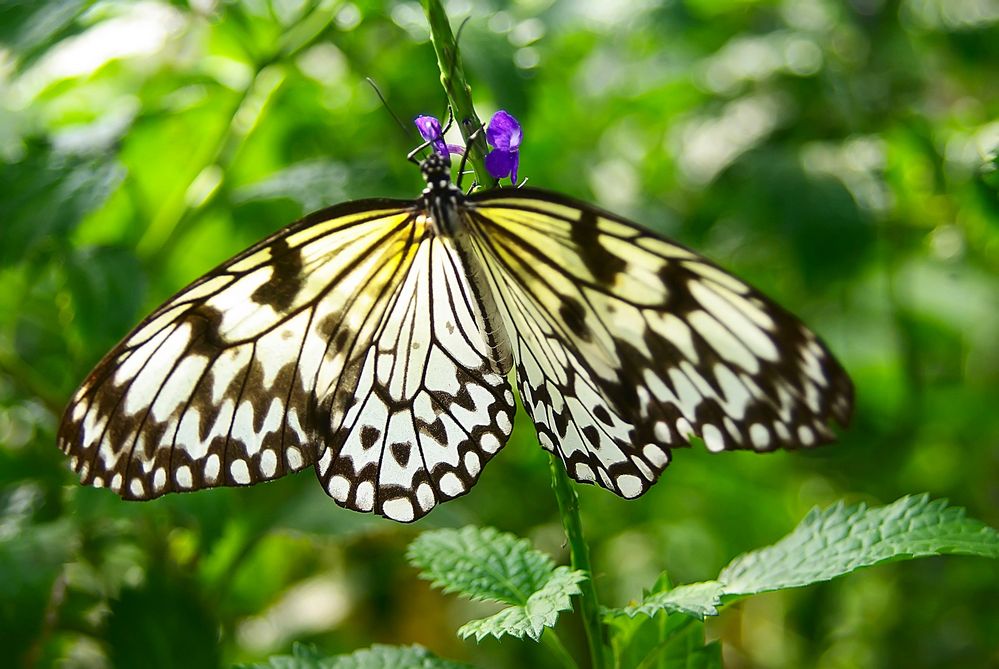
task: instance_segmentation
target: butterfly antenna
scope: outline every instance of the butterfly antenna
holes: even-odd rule
[[[370,85],[386,109],[393,119],[402,130],[408,141],[412,139],[411,131],[407,125],[402,122],[389,105],[386,99],[373,79],[369,77],[365,77],[365,81]]]
[[[402,129],[403,133],[408,141],[413,141],[412,133],[409,127],[395,114],[377,85],[371,77],[365,77],[365,81],[370,85],[386,109],[398,126]],[[407,160],[415,164],[419,165],[421,162],[415,159],[416,154],[422,151],[429,146],[430,141],[423,143],[407,155]]]

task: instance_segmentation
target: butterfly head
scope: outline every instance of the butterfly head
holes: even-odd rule
[[[421,172],[427,184],[426,193],[438,192],[450,190],[453,186],[451,179],[451,170],[450,159],[442,156],[436,153],[431,153],[421,164]]]

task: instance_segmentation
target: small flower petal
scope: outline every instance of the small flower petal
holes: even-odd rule
[[[420,115],[415,118],[414,122],[424,140],[431,142],[436,153],[446,158],[449,157],[449,148],[443,138],[443,130],[440,122],[436,117]]]
[[[511,171],[516,171],[518,160],[518,154],[515,152],[505,151],[498,149],[493,149],[486,157],[485,162],[487,170],[494,178],[499,179],[503,178],[511,174]]]
[[[488,143],[498,149],[505,151],[516,151],[520,146],[522,139],[522,127],[514,117],[504,110],[499,110],[492,117],[488,125],[486,133]]]

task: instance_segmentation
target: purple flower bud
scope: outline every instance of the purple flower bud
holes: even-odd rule
[[[414,122],[424,140],[431,142],[435,152],[445,158],[449,158],[449,146],[444,142],[442,125],[438,119],[432,116],[426,116],[422,115],[415,118]]]
[[[519,149],[523,135],[521,126],[514,116],[503,110],[499,110],[494,114],[489,123],[486,132],[487,142],[495,148],[486,157],[486,168],[493,177],[499,179],[510,176],[511,180],[516,184],[519,161]]]

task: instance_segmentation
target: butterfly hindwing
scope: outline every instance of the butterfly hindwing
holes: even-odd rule
[[[342,505],[360,511],[372,511],[403,522],[419,519],[439,503],[466,493],[478,478],[483,466],[506,442],[512,428],[515,405],[506,370],[494,361],[496,344],[489,335],[489,314],[464,262],[449,239],[429,235],[422,241],[406,278],[396,288],[382,325],[366,354],[356,362],[358,382],[342,418],[333,420],[337,428],[332,442],[319,456],[316,469],[329,495]]]
[[[691,436],[701,437],[711,451],[744,448],[767,450],[817,444],[831,439],[830,418],[846,424],[852,405],[852,387],[844,372],[816,336],[776,304],[692,251],[645,232],[629,222],[568,198],[530,189],[492,191],[471,197],[467,217],[481,261],[498,295],[511,336],[522,400],[537,426],[542,446],[560,455],[572,476],[582,482],[597,483],[626,497],[639,496],[654,482],[670,460],[670,448],[687,445]]]

